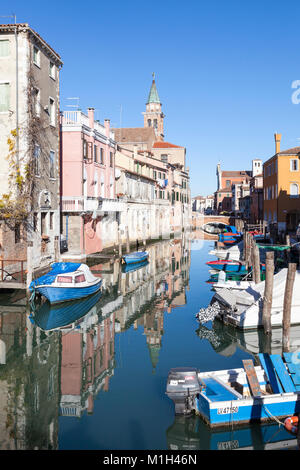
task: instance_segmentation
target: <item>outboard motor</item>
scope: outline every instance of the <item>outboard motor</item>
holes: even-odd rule
[[[170,399],[174,401],[175,407],[175,415],[187,415],[196,410],[196,406],[195,399],[197,394],[201,392],[202,388],[198,379],[198,370],[194,368],[175,368],[171,369],[168,375],[166,393]]]

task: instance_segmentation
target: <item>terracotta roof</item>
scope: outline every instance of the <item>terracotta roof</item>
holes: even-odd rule
[[[157,141],[153,143],[153,148],[184,148],[184,147],[173,144],[168,142],[161,141]]]
[[[222,177],[239,177],[246,176],[250,177],[252,176],[252,172],[250,171],[222,171]]]
[[[155,132],[152,127],[140,128],[115,128],[111,130],[115,133],[115,138],[116,142],[120,142],[135,143],[149,142],[149,140],[155,140]]]
[[[293,147],[295,148],[291,148],[284,151],[279,152],[278,154],[281,155],[287,154],[292,155],[298,155],[300,152],[300,147]]]

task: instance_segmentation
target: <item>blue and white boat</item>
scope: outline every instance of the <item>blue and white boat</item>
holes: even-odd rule
[[[175,414],[187,415],[194,412],[200,416],[212,428],[242,425],[255,422],[266,423],[277,421],[300,412],[300,355],[298,351],[294,353],[284,353],[284,361],[279,354],[270,355],[266,354],[259,354],[260,365],[254,367],[252,360],[244,361],[244,368],[204,372],[200,372],[196,369],[190,368],[178,368],[170,370],[168,377],[166,394],[175,402]]]
[[[51,304],[47,299],[36,309],[33,309],[30,318],[35,325],[45,331],[49,331],[64,328],[70,325],[74,325],[74,327],[90,312],[100,299],[101,295],[101,291],[96,292],[96,293],[82,299],[55,304]]]
[[[53,263],[51,266],[51,270],[46,274],[32,281],[29,288],[33,293],[37,292],[45,297],[52,303],[64,302],[85,297],[95,293],[100,289],[103,280],[94,276],[86,264],[76,263]]]
[[[139,263],[148,259],[149,253],[146,251],[137,251],[123,256],[122,259],[122,263],[129,264]]]
[[[148,260],[143,260],[145,261],[129,264],[123,264],[122,271],[123,273],[132,272],[140,269],[149,264]]]

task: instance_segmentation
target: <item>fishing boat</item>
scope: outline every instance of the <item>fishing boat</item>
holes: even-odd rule
[[[188,420],[183,416],[178,415],[174,417],[174,422],[166,429],[166,437],[168,448],[173,451],[219,450],[275,450],[286,449],[297,450],[297,441],[296,436],[290,433],[283,427],[278,427],[278,423],[261,426],[255,426],[251,425],[238,428],[228,429],[208,429],[202,419],[198,416],[190,416]]]
[[[254,367],[253,360],[243,360],[243,367],[207,372],[201,372],[197,369],[184,367],[171,369],[168,375],[166,390],[167,395],[175,404],[175,414],[184,415],[196,413],[212,428],[217,428],[241,425],[255,422],[264,423],[277,421],[300,412],[300,355],[298,351],[294,353],[284,353],[283,358],[278,354],[271,355],[267,354],[259,354],[260,365]]]
[[[212,300],[215,298],[225,308],[218,318],[241,329],[255,329],[263,326],[262,319],[264,291],[265,291],[265,281],[263,281],[246,289],[241,292],[235,292],[224,289],[216,293]],[[274,275],[271,312],[271,327],[282,327],[283,317],[283,307],[287,273],[287,268],[284,268]],[[300,273],[298,269],[295,274],[295,277],[291,302],[291,314],[290,321],[291,325],[295,325],[300,324]]]
[[[52,303],[57,303],[82,298],[90,295],[96,292],[100,289],[103,280],[94,276],[86,264],[76,263],[63,263],[59,262],[51,264],[51,270],[46,274],[32,281],[29,288],[33,296],[37,292],[47,298]]]
[[[137,251],[123,256],[122,259],[122,263],[129,264],[139,263],[148,259],[149,253],[146,251]]]
[[[35,325],[45,331],[49,331],[64,328],[71,325],[75,328],[78,323],[88,314],[93,314],[93,308],[97,303],[101,296],[101,291],[98,292],[82,299],[65,302],[53,305],[47,300],[42,303],[30,313],[30,318]]]
[[[248,272],[248,270],[244,264],[236,260],[226,260],[222,259],[224,260],[215,260],[206,262],[207,265],[211,268],[219,271],[222,270],[226,272],[230,272],[234,273],[245,274],[245,276]],[[261,271],[265,271],[265,264],[261,264]]]

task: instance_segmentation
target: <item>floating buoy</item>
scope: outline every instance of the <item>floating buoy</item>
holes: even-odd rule
[[[293,434],[297,434],[298,432],[298,416],[292,416],[285,419],[284,424],[285,429]]]

